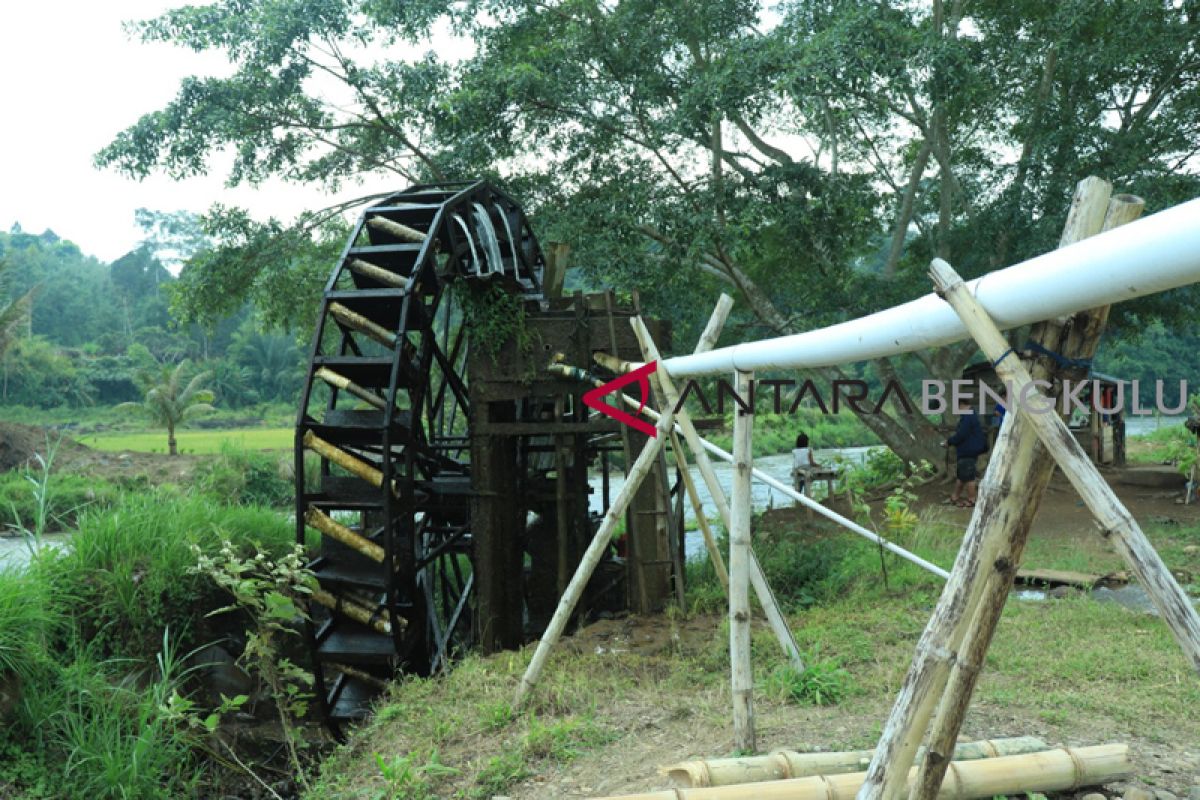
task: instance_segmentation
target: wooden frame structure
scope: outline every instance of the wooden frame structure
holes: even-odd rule
[[[1112,194],[1112,186],[1099,178],[1089,178],[1079,183],[1060,243],[1071,275],[1081,270],[1090,256],[1107,267],[1136,243],[1165,260],[1141,286],[1092,288],[1073,300],[1055,295],[1031,305],[1057,311],[1036,324],[1031,334],[1037,353],[1015,353],[979,295],[982,281],[965,284],[948,263],[935,258],[930,270],[937,300],[954,311],[953,325],[942,312],[916,325],[904,316],[912,335],[860,336],[856,352],[866,352],[892,337],[891,353],[952,340],[960,331],[972,337],[1000,375],[1027,398],[1006,416],[996,448],[980,486],[979,500],[943,593],[929,620],[868,767],[852,784],[821,777],[809,785],[696,790],[695,797],[718,798],[837,796],[865,800],[928,800],[933,797],[982,797],[962,790],[961,768],[952,765],[953,750],[990,642],[1009,594],[1032,522],[1055,466],[1062,470],[1095,516],[1101,530],[1145,588],[1191,664],[1200,673],[1200,616],[1129,512],[1121,504],[1054,408],[1053,397],[1074,368],[1090,362],[1108,317],[1108,303],[1123,296],[1136,296],[1200,280],[1200,200],[1161,213],[1127,235],[1116,229],[1140,217],[1144,204],[1138,197]],[[731,677],[735,747],[753,751],[754,739],[748,640],[748,591],[753,562],[749,526],[749,481],[754,472],[750,452],[752,414],[735,415],[733,501],[726,520],[730,530],[729,589]],[[780,355],[759,343],[659,362],[657,378],[669,403],[658,417],[659,447],[678,422],[698,463],[715,448],[688,431],[685,412],[672,413],[678,396],[672,389],[672,376],[717,373],[731,366],[740,386],[754,367],[815,366],[822,356]],[[1075,766],[1070,781],[1050,787],[1018,782],[1001,791],[990,785],[986,793],[1049,790],[1079,787],[1078,754],[1058,750]],[[518,701],[531,689],[555,640],[544,637],[520,686]],[[804,352],[804,341],[828,344],[825,330],[792,337],[795,352]],[[1183,219],[1194,223],[1178,242],[1157,241]],[[897,318],[897,309],[931,305],[924,300],[874,315],[876,325]],[[1006,307],[1004,325],[1035,322]],[[1011,282],[993,291],[1003,306],[1011,292]],[[693,797],[683,790],[635,797]],[[642,341],[647,362],[658,358],[652,342]],[[1120,764],[1096,773],[1108,779],[1121,774]],[[1103,232],[1108,249],[1084,241]],[[1023,265],[1003,272],[1029,276]],[[949,772],[955,776],[953,785],[943,786]]]

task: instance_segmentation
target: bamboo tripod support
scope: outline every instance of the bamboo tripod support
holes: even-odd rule
[[[682,408],[677,390],[666,371],[661,368],[654,373],[670,408],[679,407],[675,426],[682,434],[693,454],[693,458],[726,529],[732,531],[732,522],[729,504],[707,454],[704,441],[700,437],[686,410]],[[797,669],[804,669],[798,647],[752,548],[749,555],[749,575],[750,583],[774,633],[789,661]],[[661,361],[660,352],[641,320],[634,319],[633,327],[648,361]],[[707,331],[700,341],[706,342]],[[752,475],[760,475],[757,471],[751,470]]]
[[[898,798],[903,789],[903,778],[912,764],[940,697],[948,704],[958,700],[944,691],[969,624],[985,600],[1010,585],[1032,520],[1053,470],[1053,461],[1039,447],[1036,436],[1019,422],[1016,414],[1008,414],[981,486],[978,503],[950,578],[920,640],[909,671],[884,728],[862,792],[862,798]],[[1080,182],[1059,246],[1064,246],[1098,233],[1104,224],[1112,186],[1096,177]],[[930,781],[940,765],[944,769],[946,750],[953,745],[954,737],[947,738],[950,720],[940,714],[921,781]],[[963,658],[958,670],[959,690],[977,672],[979,659]],[[1054,346],[1061,324],[1052,320],[1033,335]],[[1081,325],[1098,336],[1101,326]],[[1040,377],[1050,377],[1048,369]]]
[[[1032,382],[1032,378],[1017,358],[1011,356],[1006,340],[951,266],[940,259],[934,259],[930,271],[935,285],[958,314],[985,354],[992,359],[1001,378],[1011,382],[1015,392],[1026,399],[1015,411],[1029,422],[1100,525],[1104,536],[1110,540],[1144,588],[1194,668],[1200,673],[1200,616],[1135,520],[1105,481],[1059,416],[1054,413],[1038,413],[1036,409],[1053,408]]]
[[[734,475],[732,484],[729,569],[730,573],[729,605],[730,653],[734,740],[736,749],[745,752],[757,751],[752,699],[753,677],[751,658],[751,620],[749,596],[750,584],[752,490],[751,482],[753,411],[749,410],[735,409],[733,428]],[[746,397],[753,378],[753,373],[738,371],[735,375],[735,385],[738,397]]]
[[[560,638],[583,592],[611,539],[612,534],[640,486],[656,462],[673,427],[673,413],[669,407],[664,409],[657,422],[655,437],[646,444],[629,470],[625,481],[606,513],[600,526],[584,554],[535,650],[534,656],[523,675],[515,693],[514,706],[520,708],[538,679],[551,650]],[[719,301],[714,317],[720,315],[720,322],[715,326],[718,332],[728,312]],[[631,321],[636,332],[641,318],[633,317]]]
[[[988,573],[978,609],[962,642],[928,735],[927,752],[912,792],[913,800],[926,800],[935,797],[943,777],[950,752],[958,738],[979,674],[1015,578],[1032,522],[1055,467],[1054,459],[1041,443],[1027,421],[1015,414],[1009,434],[1016,455],[1008,472],[997,468],[994,482],[1008,486],[1008,494],[1018,502],[1025,498],[1024,509],[1002,534],[1006,546]],[[1065,246],[1100,231],[1109,230],[1139,217],[1145,205],[1140,199],[1129,195],[1111,195],[1111,186],[1095,177],[1080,182],[1059,246]],[[1031,333],[1031,340],[1071,360],[1091,359],[1094,355],[1108,315],[1108,306],[1076,314],[1065,326],[1056,319],[1037,325]],[[1043,358],[1029,368],[1034,379],[1052,380],[1057,372],[1057,364]],[[980,523],[1004,527],[1004,518],[994,517]]]

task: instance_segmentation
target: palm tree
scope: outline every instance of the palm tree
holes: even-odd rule
[[[169,365],[161,365],[157,374],[149,373],[143,376],[144,400],[140,403],[132,402],[119,404],[118,408],[138,408],[145,412],[155,425],[167,428],[169,455],[178,456],[175,428],[181,423],[199,414],[214,410],[212,404],[213,392],[203,387],[204,382],[210,377],[210,373],[202,372],[194,376],[185,386],[183,382],[184,372],[190,362],[185,359],[172,369]]]

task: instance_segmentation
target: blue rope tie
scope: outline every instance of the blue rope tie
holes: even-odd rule
[[[1066,358],[1060,354],[1046,348],[1039,343],[1031,340],[1026,342],[1024,349],[1042,355],[1050,357],[1056,364],[1060,368],[1084,368],[1090,370],[1092,364],[1092,360],[1083,358],[1075,359]]]
[[[992,366],[994,370],[1003,359],[1014,352],[1013,348],[1010,347],[996,359],[993,361]]]

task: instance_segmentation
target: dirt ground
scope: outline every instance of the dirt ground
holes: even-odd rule
[[[620,794],[669,788],[670,783],[659,771],[662,766],[691,758],[728,756],[734,750],[725,702],[710,694],[694,698],[663,697],[661,702],[606,711],[606,720],[621,719],[622,735],[611,744],[582,754],[578,759],[528,779],[508,792],[510,797],[528,800]],[[1041,737],[1050,745],[1080,746],[1119,742],[1129,743],[1136,777],[1104,787],[1110,797],[1133,787],[1168,791],[1185,798],[1192,787],[1200,787],[1200,736],[1192,729],[1169,733],[1154,725],[1137,731],[1095,714],[1072,713],[1063,719],[1020,708],[978,700],[973,703],[963,730],[963,740],[1029,735]],[[833,707],[796,706],[755,700],[759,751],[783,748],[802,750],[866,749],[874,745],[892,704],[893,694],[856,698]],[[627,651],[646,654],[688,647],[688,639],[702,640],[718,635],[720,620],[702,617],[673,622],[659,617],[603,621],[588,627],[575,636],[571,646],[586,652]],[[1142,525],[1200,525],[1200,505],[1181,505],[1182,483],[1167,467],[1131,465],[1128,469],[1103,469],[1105,477]],[[1119,560],[1099,534],[1086,507],[1060,472],[1045,496],[1031,534],[1031,546],[1080,550],[1119,567]],[[936,482],[918,488],[914,509],[924,517],[933,513],[941,523],[966,527],[972,510],[941,504],[954,485]],[[806,514],[792,507],[769,511],[761,527],[769,529],[796,528]],[[1086,789],[1060,796],[1081,797]]]
[[[204,460],[203,456],[186,455],[170,456],[162,454],[127,451],[114,452],[94,450],[64,436],[58,444],[54,462],[55,469],[104,478],[118,482],[143,476],[153,483],[179,483],[189,479],[197,463]],[[46,455],[48,435],[51,444],[57,440],[57,434],[41,427],[0,422],[0,472],[17,469],[34,460],[36,454]]]

